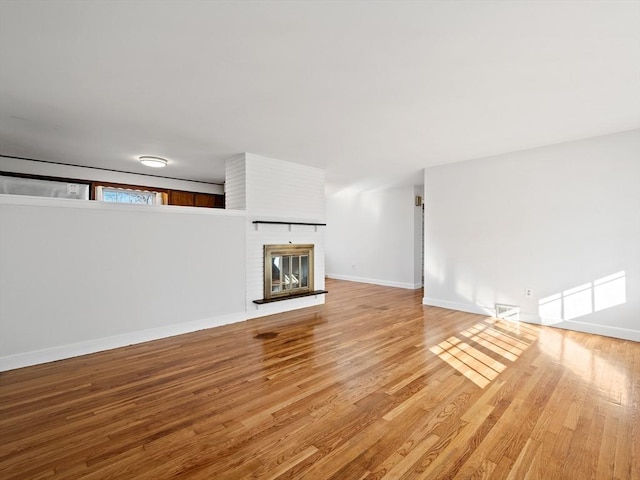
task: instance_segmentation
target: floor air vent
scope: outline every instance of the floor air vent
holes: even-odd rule
[[[512,320],[520,320],[520,310],[519,306],[510,305],[502,304],[495,304],[496,316],[498,318]]]

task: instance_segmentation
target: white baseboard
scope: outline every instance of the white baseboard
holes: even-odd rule
[[[534,320],[525,318],[525,322],[541,325],[576,331],[584,333],[594,334],[621,339],[640,342],[640,330],[635,330],[599,324],[593,324],[585,322],[580,322],[571,320],[557,321],[549,321],[538,317]],[[528,317],[535,317],[533,314]]]
[[[640,342],[640,330],[635,330],[605,325],[582,322],[572,320],[556,321],[552,321],[542,318],[538,315],[527,313],[520,313],[520,320],[527,323],[554,327],[581,332]],[[495,309],[492,307],[482,306],[474,304],[449,301],[424,297],[423,304],[433,306],[454,310],[490,316],[495,316]]]
[[[399,282],[359,277],[335,274],[331,274],[327,273],[326,277],[333,279],[342,280],[361,283],[374,284],[383,286],[387,286],[413,290],[422,288],[422,284],[416,284]]]
[[[164,338],[238,322],[248,319],[246,313],[242,312],[188,322],[176,324],[140,331],[133,332],[97,339],[11,355],[0,357],[0,372],[79,356]]]
[[[426,297],[423,297],[423,304],[425,305],[434,306],[442,308],[470,313],[493,316],[495,315],[495,308],[491,307],[486,307],[473,304],[456,302],[448,301]]]

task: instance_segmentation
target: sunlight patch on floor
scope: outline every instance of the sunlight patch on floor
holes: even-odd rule
[[[462,339],[457,336],[453,336],[428,349],[478,386],[484,388],[492,382],[508,366],[498,360],[478,349],[473,344],[480,346],[502,357],[504,362],[514,362],[536,339],[540,329],[536,327],[493,318],[489,318],[461,332]],[[522,338],[528,340],[523,342]]]
[[[558,363],[570,369],[573,373],[592,385],[606,400],[619,405],[628,405],[631,397],[631,383],[629,379],[630,375],[613,363],[614,358],[608,360],[602,355],[565,336],[563,332],[552,329],[546,329],[541,332],[539,343],[540,350]]]

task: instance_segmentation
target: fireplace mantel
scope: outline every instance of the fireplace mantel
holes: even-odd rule
[[[251,222],[254,224],[270,224],[293,225],[297,225],[318,226],[325,226],[328,224],[324,223],[301,222],[289,221],[267,221],[258,220]]]
[[[318,227],[326,226],[326,223],[305,222],[289,221],[272,221],[260,220],[256,220],[252,222],[255,226],[255,230],[258,231],[260,225],[284,225],[288,226],[290,232],[292,230],[292,226],[296,225],[297,226],[310,226],[314,227],[315,232],[318,232]]]

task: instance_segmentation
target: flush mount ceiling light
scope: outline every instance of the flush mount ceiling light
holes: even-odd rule
[[[142,156],[138,158],[142,164],[149,167],[158,168],[166,167],[168,162],[167,160],[159,157],[147,156]]]

